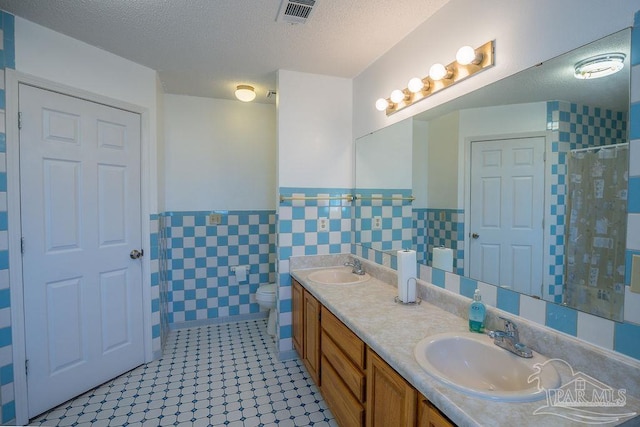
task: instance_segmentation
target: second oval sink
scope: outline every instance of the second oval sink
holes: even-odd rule
[[[308,279],[323,284],[351,284],[360,283],[368,280],[371,277],[366,273],[363,275],[353,274],[351,267],[346,267],[344,268],[335,268],[319,270],[309,274]]]
[[[481,334],[464,332],[462,333],[446,333],[426,337],[417,344],[414,350],[415,358],[424,370],[439,380],[465,393],[498,401],[513,402],[521,402],[534,401],[542,398],[546,395],[545,390],[558,388],[560,381],[560,376],[554,367],[549,364],[543,364],[549,359],[537,353],[531,358],[522,358],[495,345],[489,336]],[[544,365],[544,369],[536,369],[535,364]],[[530,380],[535,376],[537,380]]]

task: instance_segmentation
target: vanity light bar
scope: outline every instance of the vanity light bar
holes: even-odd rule
[[[467,46],[460,49],[457,56],[458,60],[447,65],[435,64],[431,67],[429,76],[422,78],[411,78],[408,87],[402,90],[397,89],[392,92],[389,98],[381,98],[376,101],[376,108],[381,111],[385,111],[388,116],[416,103],[440,91],[485,69],[492,67],[495,63],[495,41],[490,41],[473,50]]]

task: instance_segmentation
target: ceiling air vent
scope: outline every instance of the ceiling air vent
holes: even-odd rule
[[[285,22],[295,24],[302,24],[306,23],[310,16],[317,0],[282,0],[279,12],[276,21],[281,22]]]

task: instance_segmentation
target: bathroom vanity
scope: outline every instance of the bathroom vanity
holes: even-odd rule
[[[341,426],[375,426],[404,425],[434,426],[583,425],[564,417],[544,413],[549,401],[543,396],[540,400],[514,403],[469,395],[436,379],[421,367],[414,356],[415,345],[427,336],[451,332],[468,333],[467,320],[460,315],[468,305],[469,300],[422,281],[418,285],[419,295],[424,299],[420,305],[407,306],[396,303],[395,271],[363,260],[365,271],[371,275],[370,279],[347,284],[327,284],[308,279],[310,274],[319,271],[318,267],[342,266],[345,255],[324,258],[291,260],[293,319],[293,343],[332,412]],[[614,389],[625,388],[626,404],[623,408],[611,408],[611,413],[640,414],[640,402],[638,398],[638,363],[568,337],[550,331],[540,335],[539,328],[504,312],[525,328],[523,341],[537,352],[562,359],[581,369],[587,357],[593,369],[585,372]],[[576,373],[559,369],[563,384],[569,383]],[[549,345],[557,347],[559,352],[573,352],[577,347],[582,354],[548,354]],[[639,421],[626,416],[606,425],[614,425]],[[526,342],[534,336],[540,338],[540,342]]]
[[[451,422],[408,382],[391,367],[326,307],[322,304],[294,278],[292,282],[293,328],[293,339],[295,348],[321,392],[329,407],[341,426],[372,426],[411,425],[441,427],[454,426]]]

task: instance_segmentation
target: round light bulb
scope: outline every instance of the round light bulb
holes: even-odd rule
[[[456,57],[456,61],[461,65],[467,65],[473,63],[476,59],[476,54],[474,49],[470,46],[462,46],[457,52]]]
[[[415,77],[411,79],[410,79],[408,83],[408,89],[413,93],[417,93],[419,92],[423,89],[424,85],[422,79]]]
[[[388,104],[389,105],[387,100],[383,98],[379,98],[376,102],[375,105],[377,110],[380,111],[384,111],[388,108]]]
[[[405,97],[404,93],[400,90],[396,89],[397,90],[392,91],[390,95],[390,98],[393,103],[397,104],[403,101]]]
[[[435,81],[441,80],[442,79],[448,74],[447,70],[444,65],[440,63],[436,63],[431,66],[429,72],[429,77]]]

